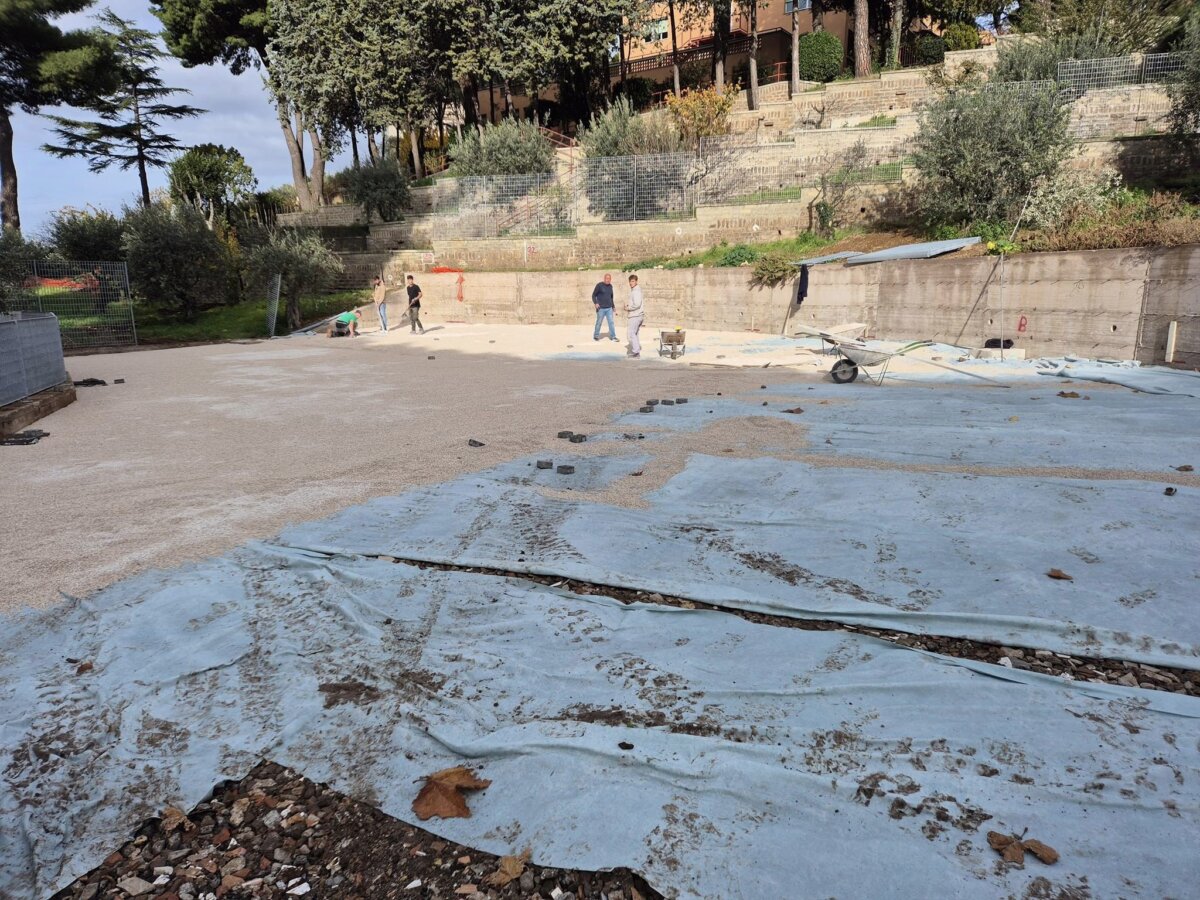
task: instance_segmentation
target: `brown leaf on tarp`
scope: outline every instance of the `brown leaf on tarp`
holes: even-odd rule
[[[1194,467],[1190,464],[1186,464],[1180,466],[1174,467],[1176,471],[1185,473],[1194,471]]]
[[[92,671],[94,667],[92,661],[86,661],[79,664],[75,673],[78,676]]]
[[[163,811],[161,818],[161,826],[164,831],[169,833],[181,827],[186,831],[191,831],[196,827],[183,811],[173,806],[167,806]]]
[[[1058,580],[1062,580],[1073,581],[1073,577],[1059,569],[1053,568],[1046,573],[1048,577]]]
[[[1028,851],[1038,858],[1042,862],[1049,865],[1056,863],[1059,859],[1059,854],[1055,849],[1037,840],[1030,839],[1022,842],[1023,849]]]
[[[631,473],[631,477],[640,477],[644,475],[644,471],[640,470]]]
[[[795,414],[801,414],[805,411],[800,407],[794,407],[796,408],[782,410],[784,413]]]
[[[1057,395],[1058,397],[1070,399],[1076,399],[1080,398],[1080,394],[1076,392],[1072,391],[1060,391]]]
[[[531,849],[527,849],[518,856],[505,856],[500,858],[497,870],[484,878],[484,883],[492,887],[501,888],[520,878],[524,871],[531,857]]]
[[[1005,861],[1016,864],[1023,864],[1024,858],[1024,850],[1019,839],[1012,835],[1007,835],[990,830],[987,835],[987,840],[991,848],[1000,854]]]
[[[471,814],[462,791],[487,789],[492,781],[477,778],[472,770],[462,765],[440,771],[427,776],[424,784],[412,805],[413,811],[422,821],[435,816],[443,818],[462,817],[470,817]]]

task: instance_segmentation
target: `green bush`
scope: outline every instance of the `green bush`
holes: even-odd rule
[[[735,267],[756,262],[763,254],[751,246],[740,244],[729,248],[719,260],[718,265],[725,267]]]
[[[507,119],[498,124],[466,131],[461,141],[450,148],[451,163],[450,172],[456,176],[482,176],[547,173],[553,170],[555,149],[533,122]]]
[[[1056,81],[1059,62],[1069,59],[1090,59],[1122,55],[1116,43],[1110,38],[1093,30],[1050,37],[1027,38],[1014,42],[1007,41],[999,43],[997,63],[990,75],[990,80],[997,82],[1035,81]]]
[[[406,172],[394,158],[388,158],[349,169],[339,174],[343,184],[344,196],[349,202],[364,207],[369,222],[373,213],[377,213],[381,220],[386,222],[398,220],[410,203],[410,191]]]
[[[980,38],[978,29],[975,25],[961,22],[952,24],[945,29],[942,35],[947,51],[962,51],[978,49],[980,45]]]
[[[947,48],[946,41],[939,36],[928,33],[924,33],[917,36],[913,43],[913,56],[915,64],[919,66],[935,65],[943,62]]]
[[[618,84],[615,91],[618,96],[626,98],[635,110],[640,110],[647,108],[651,103],[655,87],[654,83],[648,79],[638,77],[628,78],[625,86]]]
[[[94,208],[82,209],[65,207],[54,214],[48,229],[47,236],[55,252],[63,258],[70,260],[105,261],[118,261],[124,258],[122,244],[124,228],[120,219],[108,211]]]
[[[286,301],[286,317],[289,330],[301,328],[301,314],[300,299],[302,295],[316,292],[327,286],[334,276],[342,272],[344,268],[340,258],[323,243],[315,232],[296,229],[278,229],[269,234],[266,241],[246,254],[246,266],[251,283],[258,287],[265,287],[276,274],[281,276],[281,297]]]
[[[831,32],[821,31],[802,35],[799,39],[799,59],[798,72],[800,80],[820,82],[830,82],[840,73],[844,52],[841,42]]]
[[[0,227],[0,312],[5,312],[8,308],[6,301],[17,294],[24,279],[28,273],[28,262],[46,259],[50,254],[50,248],[38,241],[24,238],[16,229]]]
[[[621,97],[602,114],[593,118],[591,126],[581,131],[578,138],[586,156],[592,158],[674,153],[685,149],[685,142],[670,115],[660,111],[642,115],[637,114],[628,100]]]
[[[761,256],[755,263],[751,279],[753,285],[761,287],[774,287],[784,284],[798,276],[798,269],[793,265],[794,255],[775,251],[771,251]]]
[[[1179,49],[1183,59],[1183,67],[1177,74],[1168,89],[1172,102],[1172,109],[1170,114],[1171,130],[1179,138],[1193,145],[1200,130],[1200,3],[1193,8],[1186,22],[1185,33]]]
[[[917,204],[926,226],[960,226],[973,222],[1012,222],[1035,184],[1055,177],[1074,146],[1068,131],[1068,110],[1054,89],[1018,96],[1003,91],[958,92],[949,94],[927,106],[922,114],[913,159],[920,178]]]
[[[208,227],[202,215],[190,205],[154,204],[125,211],[123,247],[132,289],[136,295],[165,314],[187,321],[193,321],[200,309],[226,302],[230,268],[229,250]]]

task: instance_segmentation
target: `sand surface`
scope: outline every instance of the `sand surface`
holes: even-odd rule
[[[487,467],[550,446],[558,430],[611,431],[610,417],[650,398],[737,392],[807,376],[790,369],[706,369],[654,359],[626,360],[617,344],[593,344],[589,330],[552,326],[448,326],[419,338],[403,332],[333,340],[322,336],[69,358],[71,377],[108,380],[107,387],[80,388],[77,402],[36,424],[51,435],[34,446],[0,448],[6,478],[0,481],[0,545],[3,549],[0,611],[53,604],[63,595],[79,596],[134,573],[212,556],[250,539],[269,537],[289,523],[322,517],[346,506]],[[577,350],[596,355],[596,360],[550,358]],[[736,335],[730,341],[752,347],[755,335]],[[487,443],[485,448],[468,448],[471,437]]]

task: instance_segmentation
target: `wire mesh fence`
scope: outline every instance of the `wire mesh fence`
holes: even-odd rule
[[[1074,60],[1064,60],[1058,64],[1056,80],[1061,91],[1070,99],[1076,99],[1088,91],[1134,85],[1158,83],[1172,80],[1183,68],[1184,53],[1160,53],[1120,57]]]
[[[277,274],[271,278],[267,288],[267,331],[268,337],[274,337],[275,333],[281,286],[281,275]]]
[[[108,261],[32,260],[19,267],[20,274],[14,282],[4,287],[4,302],[10,311],[50,312],[57,316],[61,330],[63,349],[70,349],[131,345],[137,343],[134,311],[125,263]]]
[[[520,176],[474,177],[442,180],[429,203],[429,213],[439,218],[435,232],[441,237],[460,240],[537,236],[565,236],[574,234],[580,225],[605,222],[671,221],[694,217],[697,205],[738,205],[799,200],[804,189],[834,180],[852,184],[893,183],[902,180],[902,162],[895,153],[869,150],[869,159],[855,159],[853,153],[813,155],[793,144],[757,143],[753,137],[737,136],[721,141],[706,141],[699,152],[583,159],[561,172]]]
[[[0,315],[0,407],[63,383],[67,378],[57,318],[49,313],[18,312],[11,315]]]

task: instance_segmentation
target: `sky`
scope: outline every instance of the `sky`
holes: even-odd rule
[[[216,143],[234,147],[242,153],[259,181],[260,189],[291,182],[290,163],[283,137],[259,73],[251,71],[235,77],[221,65],[186,68],[171,55],[160,61],[160,74],[167,86],[188,88],[192,95],[174,99],[208,111],[195,118],[166,123],[167,130],[187,146],[203,143]],[[84,207],[88,204],[118,213],[123,205],[134,203],[139,190],[136,169],[122,171],[114,167],[103,173],[93,175],[83,159],[58,160],[39,149],[53,140],[52,122],[17,111],[13,117],[15,161],[19,180],[19,199],[23,231],[31,236],[40,234],[55,211],[65,206]],[[145,0],[102,0],[89,11],[55,20],[64,29],[94,26],[94,14],[105,7],[155,33],[162,28]],[[167,186],[166,170],[157,168],[150,173],[150,189]],[[89,114],[62,107],[43,111],[88,119]],[[348,163],[343,158],[331,162],[327,171],[335,171]]]

